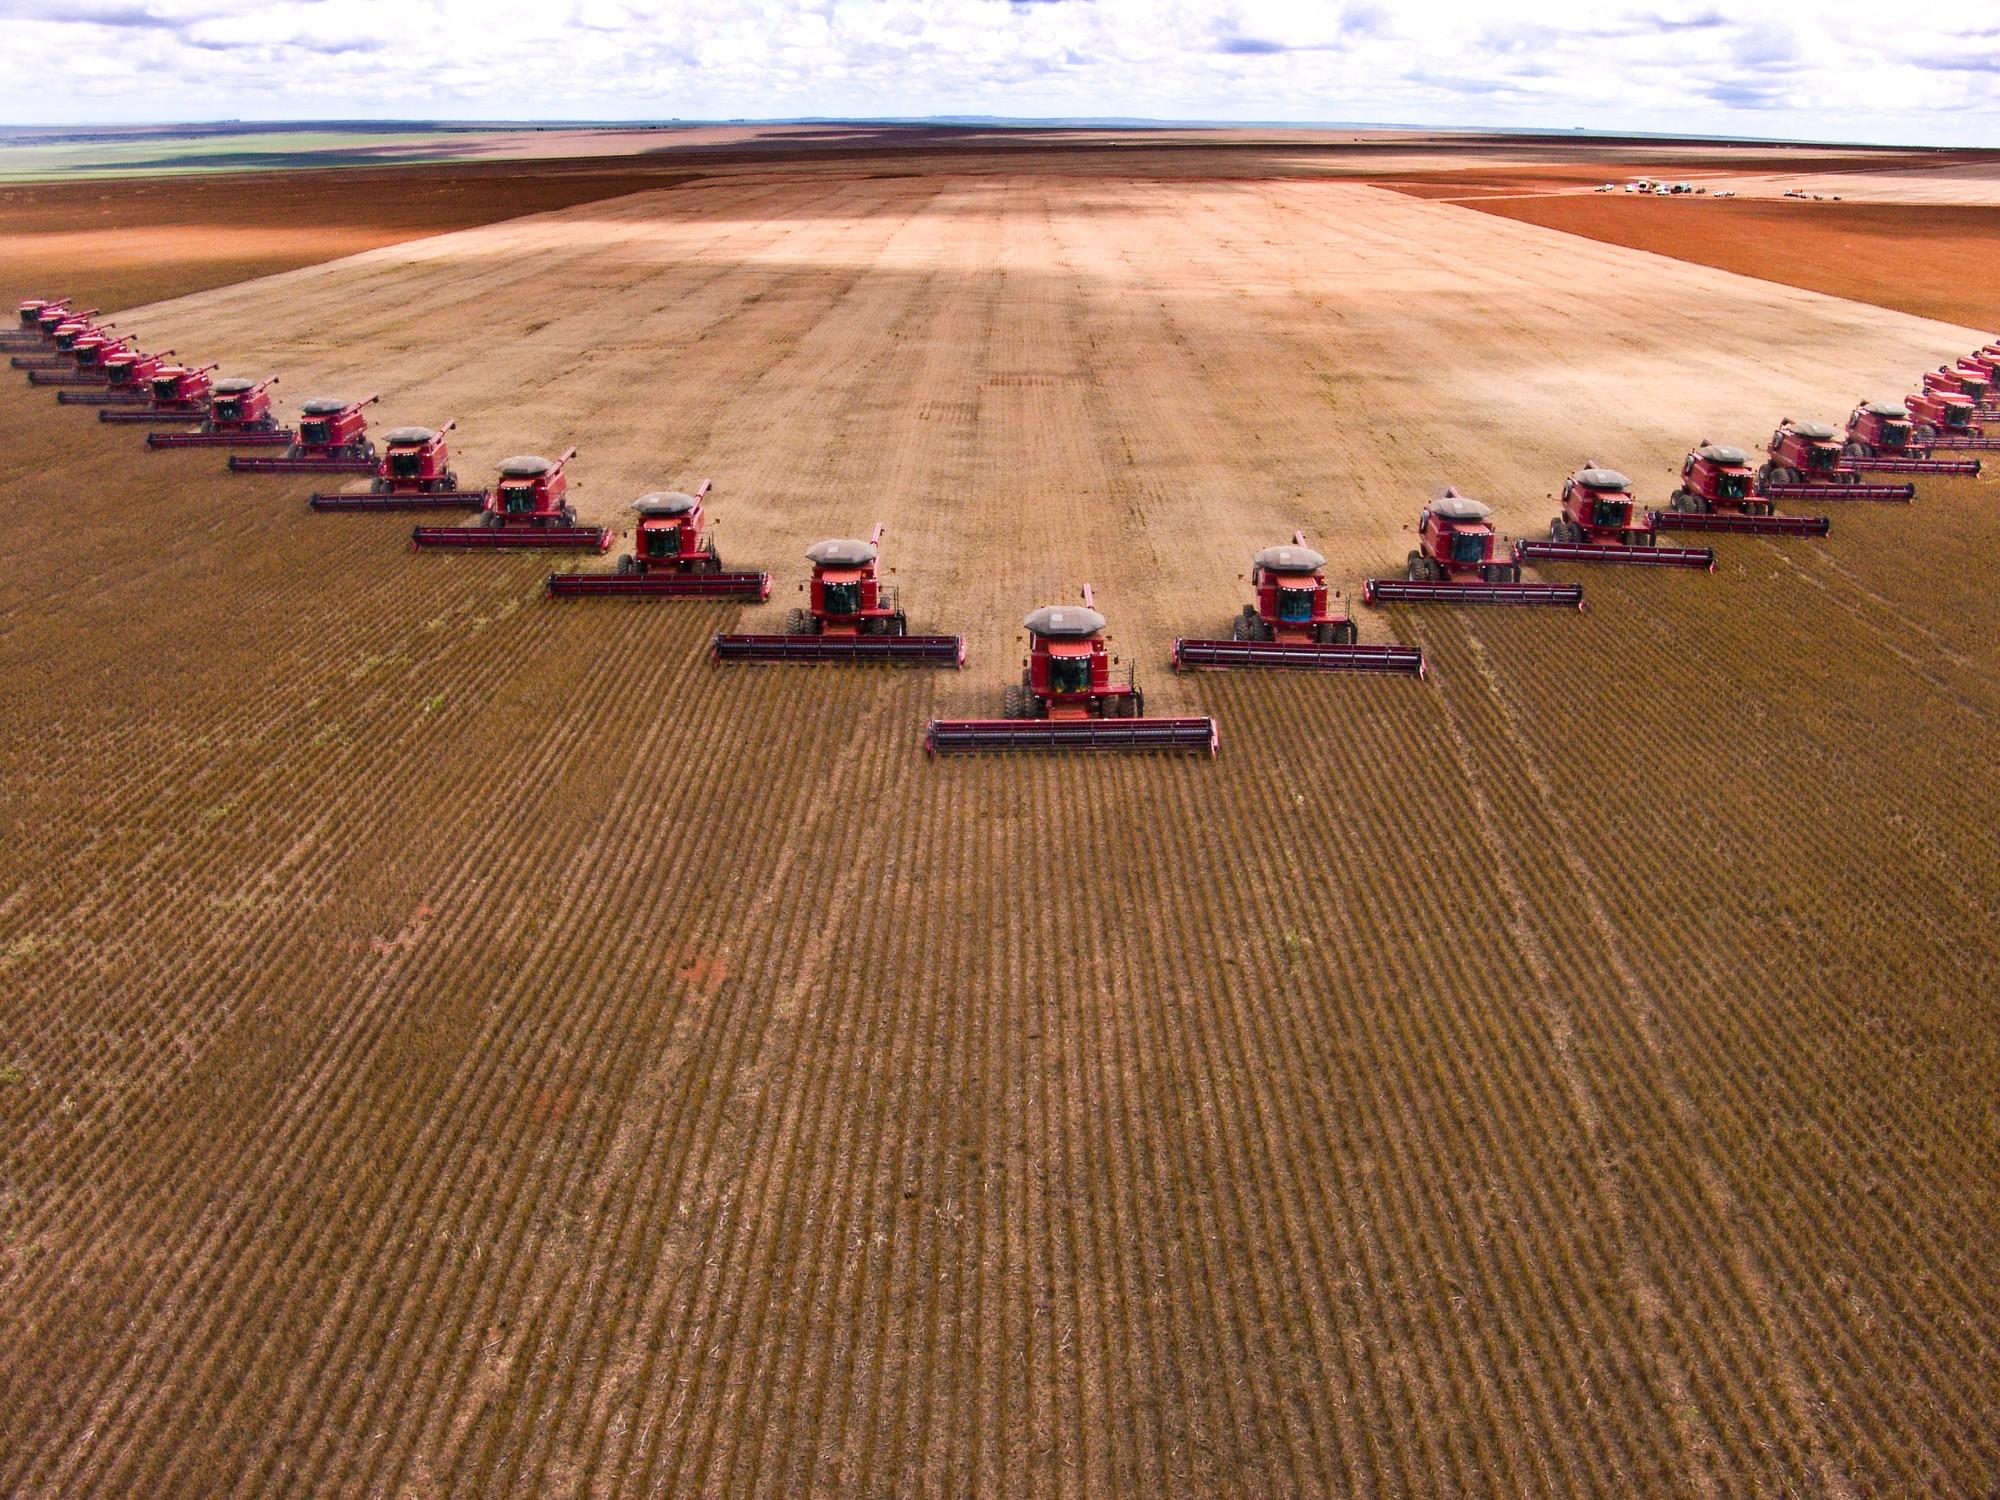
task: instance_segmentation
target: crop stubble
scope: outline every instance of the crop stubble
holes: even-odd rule
[[[1355,187],[1060,177],[850,179],[654,194],[387,250],[134,314],[179,342],[330,387],[391,385],[392,420],[461,417],[463,475],[508,451],[578,442],[586,514],[610,522],[639,489],[715,475],[724,557],[775,571],[767,609],[543,606],[533,560],[409,557],[395,521],[310,518],[299,486],[219,478],[209,457],[153,456],[10,388],[0,639],[9,720],[0,1025],[23,1081],[5,1088],[0,1488],[31,1493],[952,1491],[1324,1493],[1970,1489],[1994,1477],[1993,1181],[1994,797],[1977,757],[1997,712],[1982,574],[1923,567],[1907,527],[1947,516],[1979,558],[1998,529],[1979,485],[1937,487],[1912,511],[1844,509],[1826,547],[1733,542],[1714,578],[1590,577],[1586,616],[1370,618],[1433,654],[1434,683],[1170,677],[1164,644],[1234,613],[1246,552],[1303,524],[1345,583],[1398,565],[1416,505],[1454,478],[1533,532],[1559,473],[1588,456],[1633,470],[1657,499],[1678,444],[1842,405],[1953,350],[1967,334]],[[1160,708],[1218,713],[1220,760],[924,764],[914,748],[925,715],[990,708],[1016,659],[1018,614],[1088,576]],[[913,623],[969,635],[962,675],[712,670],[707,633],[785,608],[806,541],[880,520]]]

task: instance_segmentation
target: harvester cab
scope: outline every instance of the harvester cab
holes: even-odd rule
[[[270,386],[276,383],[278,377],[273,376],[258,380],[242,377],[225,378],[214,383],[210,404],[208,426],[212,431],[258,430],[275,426],[271,413]]]
[[[1355,623],[1327,589],[1324,556],[1307,546],[1303,533],[1295,531],[1290,544],[1266,548],[1253,555],[1250,580],[1255,597],[1232,622],[1231,640],[1179,638],[1174,641],[1171,661],[1176,670],[1245,667],[1329,671],[1352,670],[1424,675],[1425,666],[1421,648],[1386,645],[1359,646]]]
[[[1421,511],[1417,526],[1419,547],[1408,553],[1404,580],[1369,579],[1364,582],[1364,602],[1375,605],[1392,602],[1460,604],[1538,604],[1582,608],[1582,586],[1522,582],[1520,561],[1495,558],[1497,537],[1490,523],[1491,508],[1448,487],[1441,496]]]
[[[102,370],[108,356],[129,347],[134,341],[129,335],[114,336],[102,330],[79,336],[70,349],[79,370]]]
[[[1767,461],[1758,471],[1757,488],[1760,494],[1768,494],[1770,485],[1787,485],[1816,482],[1824,484],[1834,483],[1843,461],[1842,440],[1832,427],[1822,423],[1785,418],[1767,443]]]
[[[684,573],[719,573],[720,556],[712,537],[704,531],[704,502],[713,482],[704,480],[695,492],[657,491],[640,496],[631,507],[639,518],[631,556],[619,559],[619,573],[629,575],[645,575],[657,572]]]
[[[374,443],[366,437],[365,408],[379,400],[379,394],[372,394],[357,403],[329,397],[311,398],[302,403],[297,440],[290,456],[298,458],[313,457],[329,458],[342,457],[373,460],[376,451]]]
[[[1084,585],[1081,605],[1049,605],[1033,610],[1022,620],[1031,645],[1019,682],[1005,689],[1000,720],[931,720],[926,746],[932,754],[991,749],[1074,748],[1081,749],[1215,751],[1219,739],[1212,718],[1144,718],[1144,698],[1129,664],[1123,667],[1108,651],[1105,617],[1096,610],[1091,587]]]
[[[53,331],[52,338],[57,353],[74,355],[76,346],[79,340],[107,331],[116,325],[109,323],[97,324],[87,317],[73,317],[60,322]]]
[[[566,528],[575,526],[575,511],[567,500],[567,463],[579,451],[573,446],[554,461],[535,455],[518,455],[502,460],[498,470],[498,481],[486,505],[485,524],[499,528]]]
[[[1914,457],[1910,413],[1899,403],[1869,401],[1858,404],[1849,417],[1843,450],[1849,460],[1873,457]]]
[[[1561,561],[1601,562],[1663,567],[1713,568],[1713,549],[1659,547],[1653,522],[1636,513],[1631,481],[1620,472],[1591,463],[1567,477],[1560,496],[1561,513],[1551,521],[1549,541],[1516,541],[1512,555],[1517,568],[1524,562]]]
[[[878,573],[880,541],[887,527],[878,523],[867,542],[851,538],[828,539],[809,547],[805,554],[813,569],[808,583],[809,607],[790,611],[786,634],[852,638],[865,635],[906,636],[908,618],[897,605],[896,590],[881,583]]]

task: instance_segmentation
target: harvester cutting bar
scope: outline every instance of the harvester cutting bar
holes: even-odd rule
[[[67,354],[47,355],[14,355],[9,362],[12,368],[32,373],[41,372],[63,372],[75,370],[76,366],[74,358]]]
[[[1982,465],[1978,459],[1954,460],[1883,457],[1860,457],[1851,461],[1847,466],[1856,473],[1884,473],[1926,475],[1936,477],[1967,477],[1979,475]]]
[[[109,381],[101,366],[79,367],[71,366],[67,368],[58,366],[30,369],[27,382],[32,386],[46,388],[107,386]]]
[[[419,493],[318,493],[310,496],[309,507],[318,512],[396,512],[442,510],[460,510],[483,507],[489,498],[489,491],[439,491]]]
[[[1987,435],[1975,436],[1961,436],[1950,433],[1940,434],[1935,444],[1935,452],[1975,452],[2000,451],[2000,436]],[[1933,462],[1951,462],[1948,460],[1933,460]]]
[[[1896,484],[1831,484],[1776,483],[1764,485],[1759,494],[1771,499],[1862,501],[1908,503],[1915,498],[1915,485],[1910,483]]]
[[[593,526],[495,527],[475,525],[458,527],[446,526],[433,527],[417,526],[412,529],[412,549],[504,550],[509,549],[562,549],[604,552],[610,544],[611,534],[606,528]]]
[[[928,726],[925,748],[930,755],[986,751],[1048,750],[1206,752],[1213,757],[1220,741],[1215,721],[1208,717],[1164,717],[1160,718],[1096,718],[1053,720],[1012,720],[1008,719],[932,720]]]
[[[296,433],[288,429],[204,432],[151,432],[146,436],[148,449],[260,446],[292,446],[296,441]],[[100,418],[110,418],[112,413],[100,413]]]
[[[320,457],[254,456],[230,455],[227,464],[230,473],[350,473],[373,474],[379,466],[378,460],[365,456],[324,456]]]
[[[1830,533],[1830,519],[1826,517],[1768,515],[1756,516],[1724,512],[1649,511],[1651,523],[1656,530],[1823,537]]]
[[[1583,587],[1577,584],[1509,583],[1440,583],[1371,579],[1364,581],[1364,602],[1370,605],[1393,603],[1547,606],[1583,608]]]
[[[713,638],[712,659],[717,663],[734,662],[867,664],[886,663],[901,665],[963,667],[965,654],[962,637],[940,635],[798,636],[778,634],[718,634]]]
[[[608,573],[553,573],[546,584],[551,597],[744,598],[761,601],[769,598],[770,578],[767,573],[751,571],[704,573],[656,573],[648,575]]]
[[[163,422],[200,421],[206,416],[205,406],[183,410],[161,409],[148,404],[136,410],[100,410],[97,417],[101,422],[125,424],[158,424]]]
[[[1421,648],[1396,645],[1294,643],[1258,640],[1176,639],[1173,645],[1172,663],[1175,670],[1244,668],[1366,672],[1424,677],[1427,669]]]
[[[142,388],[99,386],[89,390],[59,389],[56,399],[59,404],[101,406],[140,406],[150,403],[150,393]]]
[[[1515,563],[1540,561],[1591,562],[1643,566],[1713,569],[1715,564],[1713,549],[1576,543],[1545,541],[1516,541],[1512,550]]]

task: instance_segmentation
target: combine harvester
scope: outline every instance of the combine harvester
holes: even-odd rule
[[[170,349],[151,354],[125,348],[107,354],[104,359],[102,384],[93,388],[59,390],[56,398],[59,404],[100,406],[145,404],[152,401],[151,382],[166,367],[174,351]]]
[[[322,512],[390,512],[482,508],[489,502],[489,490],[460,491],[445,436],[455,427],[455,418],[436,430],[416,425],[392,429],[383,436],[385,445],[370,492],[315,493],[309,500],[310,509]]]
[[[99,331],[82,335],[73,342],[70,349],[71,363],[69,368],[33,369],[27,374],[30,386],[50,388],[103,386],[108,380],[108,357],[127,350],[134,342],[130,336]]]
[[[1750,456],[1744,449],[1704,442],[1686,456],[1681,472],[1681,486],[1674,491],[1666,511],[1648,511],[1648,520],[1658,530],[1824,537],[1830,532],[1830,519],[1823,516],[1784,516],[1776,513],[1774,501],[1756,494]]]
[[[1961,360],[1955,365],[1944,365],[1923,374],[1922,387],[1928,393],[1963,395],[1972,405],[1974,419],[1983,422],[2000,417],[2000,412],[1994,409],[1994,385],[1991,375],[1985,366],[1970,360]]]
[[[1549,541],[1516,541],[1511,552],[1517,571],[1523,563],[1545,561],[1578,561],[1645,566],[1714,569],[1713,549],[1658,546],[1656,527],[1645,517],[1636,517],[1630,479],[1617,471],[1590,464],[1567,478],[1560,496],[1561,513],[1551,521]]]
[[[1828,425],[1784,418],[1767,444],[1767,460],[1756,474],[1755,492],[1765,499],[1818,499],[1907,503],[1915,497],[1915,485],[1910,483],[1864,483],[1859,471],[1846,462],[1840,436]]]
[[[303,403],[296,439],[284,456],[230,455],[227,462],[231,473],[375,473],[379,465],[375,445],[366,435],[365,408],[380,399],[373,393],[360,402],[347,402],[339,398],[312,398]]]
[[[49,352],[14,356],[10,361],[11,368],[31,372],[59,372],[74,369],[74,348],[79,339],[106,333],[116,325],[109,322],[99,324],[92,321],[97,310],[93,309],[87,314],[59,316],[53,327],[48,327],[48,314],[43,315],[43,326]]]
[[[11,351],[40,349],[46,342],[42,331],[41,320],[44,314],[67,315],[71,299],[66,297],[55,299],[27,299],[18,304],[18,327],[0,332],[0,348]]]
[[[1912,441],[1917,447],[1930,451],[2000,451],[2000,437],[1987,437],[1976,421],[1978,414],[1976,403],[1959,390],[1927,390],[1911,395],[1904,403],[1913,421]],[[1971,472],[1979,473],[1979,464],[1974,460]]]
[[[1425,676],[1425,663],[1421,648],[1390,645],[1359,646],[1355,624],[1343,609],[1336,614],[1324,576],[1325,558],[1307,546],[1302,532],[1294,532],[1291,544],[1267,548],[1254,554],[1250,579],[1255,597],[1232,622],[1232,640],[1177,638],[1173,645],[1173,669],[1275,668],[1320,671],[1354,671]]]
[[[1095,610],[1091,587],[1084,585],[1082,606],[1043,606],[1022,621],[1032,643],[1020,682],[1005,689],[1001,719],[932,719],[926,734],[926,751],[931,754],[997,750],[1178,751],[1215,753],[1220,739],[1212,717],[1145,718],[1143,695],[1128,664],[1120,681],[1114,679],[1115,660],[1108,655],[1105,618]]]
[[[963,667],[963,638],[946,635],[909,635],[905,612],[898,606],[895,589],[881,583],[878,575],[880,544],[887,527],[878,523],[867,541],[842,537],[818,542],[805,551],[812,566],[808,608],[790,610],[784,634],[717,634],[711,651],[715,662],[824,663],[887,663],[903,665]]]
[[[554,462],[536,455],[511,456],[499,465],[497,485],[489,494],[479,523],[468,526],[417,526],[412,529],[412,549],[491,550],[536,549],[571,549],[603,552],[610,544],[610,532],[602,527],[578,525],[573,507],[567,500],[566,465],[578,452],[573,446]]]
[[[1851,412],[1843,443],[1843,462],[1860,473],[1892,473],[1939,477],[1967,477],[1979,474],[1981,467],[1979,460],[1943,460],[1929,457],[1931,444],[1920,441],[1909,410],[1901,404],[1863,401]]]
[[[210,373],[219,366],[212,364],[194,368],[178,365],[161,365],[149,379],[147,403],[142,407],[125,410],[104,409],[98,412],[98,421],[107,423],[156,425],[162,421],[180,420],[189,421],[204,419],[209,411],[211,392]]]
[[[215,382],[202,425],[193,432],[149,432],[146,439],[147,447],[154,450],[174,448],[292,445],[297,439],[294,430],[280,427],[271,413],[269,389],[279,378],[274,375],[260,380],[238,377]]]
[[[1583,589],[1577,585],[1520,582],[1520,563],[1495,556],[1496,540],[1488,506],[1449,488],[1419,514],[1419,548],[1409,553],[1404,580],[1366,579],[1363,600],[1371,606],[1398,603],[1583,607]]]
[[[713,538],[703,531],[704,501],[712,485],[705,480],[695,493],[655,492],[640,496],[631,507],[639,517],[632,555],[620,558],[615,571],[608,574],[574,572],[550,575],[546,586],[551,597],[746,598],[760,601],[769,598],[770,575],[757,571],[723,571]]]

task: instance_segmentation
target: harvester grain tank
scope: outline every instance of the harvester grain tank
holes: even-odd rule
[[[1368,579],[1364,585],[1364,602],[1373,605],[1392,603],[1526,605],[1582,608],[1583,589],[1577,584],[1524,583],[1520,579],[1520,564],[1498,553],[1488,506],[1449,488],[1421,512],[1418,521],[1419,547],[1408,554],[1404,580]]]
[[[769,598],[770,576],[762,571],[724,571],[712,534],[705,529],[704,503],[712,484],[705,480],[695,492],[659,491],[640,496],[631,506],[638,517],[632,554],[620,558],[614,573],[567,573],[551,575],[546,586],[551,597],[616,596],[658,598]]]
[[[1830,425],[1785,418],[1767,443],[1767,458],[1757,475],[1755,490],[1765,499],[1815,499],[1894,502],[1906,503],[1914,498],[1915,486],[1909,483],[1864,483],[1861,473],[1846,461],[1841,438]]]
[[[1979,460],[1943,460],[1930,457],[1931,444],[1921,441],[1910,411],[1900,403],[1863,401],[1851,412],[1843,441],[1844,463],[1861,473],[1899,473],[1939,477],[1970,476],[1981,472]]]
[[[155,353],[142,353],[132,348],[123,348],[107,354],[104,360],[103,385],[92,388],[59,390],[57,400],[60,404],[102,406],[151,404],[152,400],[151,381],[167,366],[174,351],[169,349]]]
[[[127,409],[105,409],[98,412],[99,422],[123,424],[156,424],[162,421],[201,419],[208,413],[211,394],[211,373],[219,367],[213,363],[198,368],[166,363],[157,368],[148,381],[148,399],[144,405]]]
[[[1106,623],[1086,583],[1082,605],[1053,605],[1035,609],[1022,621],[1031,641],[1020,682],[1006,689],[999,719],[937,719],[929,723],[925,746],[931,754],[994,750],[1060,749],[1064,750],[1216,752],[1218,737],[1214,719],[1204,716],[1149,718],[1144,714],[1144,697],[1128,664],[1121,674],[1105,640]]]
[[[383,512],[483,508],[490,498],[487,490],[461,490],[451,464],[447,435],[455,426],[455,418],[436,428],[412,425],[391,429],[382,436],[384,446],[369,492],[314,493],[308,504],[319,512]]]
[[[868,540],[838,537],[813,544],[805,554],[812,567],[807,607],[790,610],[784,634],[718,634],[712,643],[716,662],[867,663],[961,667],[965,661],[962,637],[944,635],[911,635],[894,587],[880,580],[880,543],[886,527],[878,523]]]
[[[134,343],[130,336],[100,331],[86,334],[76,339],[70,348],[71,364],[67,369],[31,369],[28,375],[29,384],[36,387],[83,388],[102,386],[107,382],[107,360],[112,355],[127,349]]]
[[[1254,598],[1232,622],[1230,640],[1182,638],[1174,641],[1172,659],[1175,670],[1250,667],[1326,671],[1358,671],[1423,676],[1425,669],[1421,648],[1390,645],[1358,645],[1356,626],[1326,585],[1324,556],[1308,546],[1302,532],[1294,532],[1291,544],[1265,548],[1254,555],[1250,577]]]
[[[568,497],[567,463],[578,453],[574,446],[554,461],[535,455],[519,455],[503,460],[478,525],[455,527],[415,527],[412,531],[412,548],[470,550],[565,549],[601,552],[609,546],[610,534],[606,528],[579,525]]]
[[[272,414],[270,388],[279,378],[273,375],[259,379],[232,377],[215,381],[202,425],[193,432],[152,432],[147,435],[147,447],[154,449],[199,447],[290,446],[297,440],[294,430],[280,426]]]
[[[231,455],[227,463],[231,473],[374,473],[379,465],[375,443],[367,436],[365,409],[380,399],[373,393],[359,402],[336,397],[314,397],[303,402],[295,440],[284,456]]]
[[[1516,541],[1512,553],[1515,564],[1542,561],[1582,561],[1644,566],[1714,569],[1713,549],[1659,546],[1655,527],[1646,516],[1638,514],[1630,480],[1618,471],[1590,463],[1567,478],[1560,496],[1560,513],[1551,521],[1549,541]]]
[[[1655,529],[1765,535],[1824,536],[1831,530],[1829,518],[1778,515],[1773,500],[1756,494],[1750,454],[1741,448],[1704,441],[1683,460],[1680,487],[1673,492],[1667,510],[1648,512]]]

